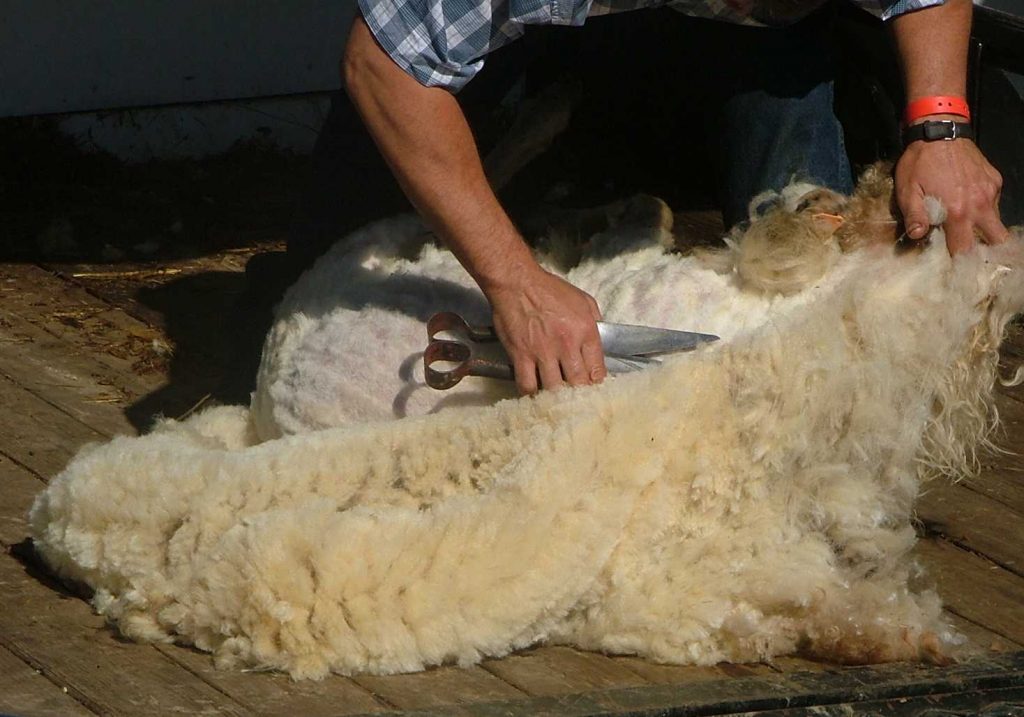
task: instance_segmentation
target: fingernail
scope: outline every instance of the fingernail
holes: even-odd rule
[[[924,229],[922,225],[914,223],[909,227],[907,232],[910,237],[915,239],[919,238],[923,233]]]

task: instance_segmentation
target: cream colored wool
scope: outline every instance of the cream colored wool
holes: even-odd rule
[[[409,216],[376,223],[340,242],[291,288],[278,308],[276,320],[266,341],[252,406],[255,429],[262,439],[338,426],[429,414],[447,407],[490,404],[515,395],[512,383],[474,379],[441,394],[425,385],[420,355],[426,343],[424,324],[433,312],[452,309],[475,323],[489,323],[489,306],[469,276],[449,252],[428,243],[419,221]],[[734,248],[715,257],[684,257],[667,251],[672,242],[672,214],[660,200],[638,196],[617,225],[589,239],[586,252],[567,272],[548,267],[594,296],[607,320],[713,333],[729,341],[830,292],[833,284],[813,285],[838,259],[838,246],[816,221],[794,211],[803,197],[818,193],[812,185],[792,185],[780,197],[764,195],[762,203],[776,198],[780,206],[764,215],[756,215],[748,232],[730,238]],[[549,250],[555,256],[571,253],[555,246]]]
[[[483,307],[442,253],[427,247],[418,262],[395,258],[417,228],[412,220],[393,220],[365,230],[358,248],[322,261],[287,298],[266,346],[262,382],[252,408],[217,408],[139,438],[122,438],[83,450],[37,499],[30,516],[35,547],[58,575],[93,587],[95,606],[132,639],[183,642],[213,652],[219,666],[281,669],[300,679],[362,672],[393,673],[449,662],[467,664],[542,641],[684,663],[759,660],[797,650],[851,662],[940,656],[957,637],[942,623],[937,595],[920,587],[908,552],[916,539],[910,523],[914,499],[928,476],[967,472],[994,422],[991,396],[998,347],[1006,322],[1024,305],[1024,237],[950,260],[939,231],[928,249],[897,254],[891,246],[873,246],[838,256],[818,283],[786,298],[743,287],[735,272],[712,272],[699,261],[641,247],[610,259],[585,260],[569,274],[598,296],[608,318],[721,332],[726,340],[668,361],[664,367],[609,380],[603,385],[394,421],[393,406],[417,400],[417,390],[396,399],[407,383],[390,375],[425,339],[408,344],[404,327],[435,309],[454,308],[482,320]],[[493,394],[470,386],[451,403],[487,402]],[[442,408],[425,397],[416,410]]]

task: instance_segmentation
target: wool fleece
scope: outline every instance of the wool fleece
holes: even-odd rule
[[[951,260],[939,229],[923,250],[899,251],[890,243],[870,243],[846,253],[802,240],[814,270],[787,256],[768,267],[788,293],[765,289],[763,263],[726,257],[679,256],[651,246],[604,252],[601,241],[570,273],[597,296],[610,320],[643,322],[660,312],[680,328],[720,332],[725,339],[643,372],[611,378],[602,385],[480,405],[420,405],[423,414],[394,421],[392,394],[378,407],[360,397],[402,390],[399,366],[415,353],[394,315],[422,322],[426,308],[457,309],[480,321],[480,302],[429,247],[400,251],[419,231],[412,220],[393,220],[363,231],[381,241],[360,244],[360,275],[347,277],[344,322],[361,332],[362,354],[325,365],[336,326],[319,322],[339,310],[333,283],[347,262],[328,257],[285,302],[264,353],[266,371],[251,408],[225,407],[82,450],[36,500],[29,519],[36,548],[56,574],[92,587],[94,607],[131,639],[189,644],[213,653],[218,666],[284,670],[299,679],[338,674],[408,672],[443,663],[467,665],[542,641],[694,664],[759,660],[798,651],[846,662],[942,658],[958,638],[942,621],[939,601],[907,554],[914,544],[913,501],[929,478],[970,472],[996,421],[991,399],[1000,340],[1009,319],[1024,306],[1024,236]],[[489,389],[468,387],[468,404],[493,402]],[[405,295],[380,289],[399,280]],[[300,396],[294,380],[311,381]],[[331,408],[352,399],[357,409]]]

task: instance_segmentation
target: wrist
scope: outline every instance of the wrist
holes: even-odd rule
[[[973,129],[969,122],[950,119],[925,119],[918,123],[905,126],[902,132],[902,138],[904,149],[916,144],[925,145],[937,142],[964,139],[973,140],[975,136]]]
[[[544,272],[523,240],[517,236],[514,241],[510,241],[499,250],[489,253],[487,260],[470,269],[470,273],[484,294],[489,299],[496,294],[511,291],[520,291],[526,286],[536,281],[537,275]]]
[[[936,114],[923,116],[916,119],[911,122],[906,123],[906,126],[914,126],[929,121],[940,121],[945,120],[963,123],[969,122],[969,118],[962,115],[946,113],[947,114]]]

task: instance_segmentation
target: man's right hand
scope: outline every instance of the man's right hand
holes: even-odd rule
[[[345,87],[382,152],[414,205],[475,279],[491,303],[497,332],[512,361],[520,392],[535,393],[540,386],[552,390],[564,384],[583,385],[601,381],[606,373],[596,322],[601,317],[594,298],[540,268],[488,184],[473,137],[458,102],[446,89],[424,86],[398,66],[376,42],[361,15],[354,21],[343,62]]]
[[[536,266],[496,286],[489,286],[486,293],[492,307],[495,328],[512,362],[518,389],[523,394],[534,394],[539,388],[556,389],[566,384],[578,386],[601,382],[606,375],[604,358],[596,323],[601,317],[597,303],[591,296],[571,284]]]

